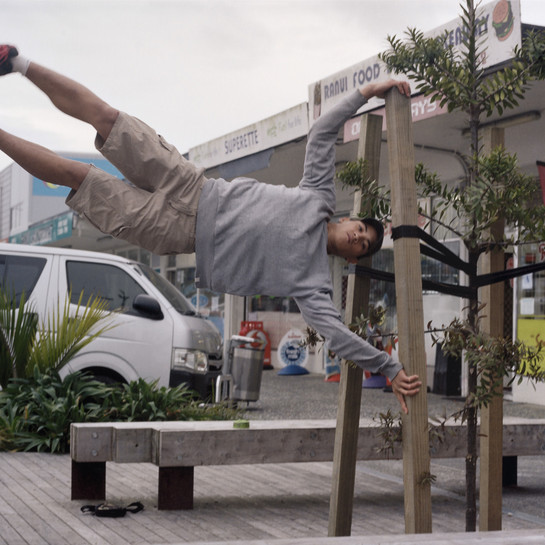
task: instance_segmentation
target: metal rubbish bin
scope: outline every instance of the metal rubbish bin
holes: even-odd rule
[[[257,401],[259,397],[265,352],[262,344],[258,349],[251,346],[241,346],[244,344],[248,345],[256,342],[255,338],[234,335],[230,340],[227,358],[221,375],[217,378],[215,400],[216,402],[229,401]]]
[[[257,401],[259,398],[263,367],[264,365],[264,350],[255,348],[235,347],[233,350],[231,372],[233,383],[231,398],[238,401]]]

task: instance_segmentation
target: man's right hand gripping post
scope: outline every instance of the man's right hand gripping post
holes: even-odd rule
[[[408,376],[402,368],[391,382],[393,391],[397,398],[401,406],[402,411],[407,415],[409,411],[405,400],[405,396],[415,396],[420,390],[422,383],[417,375]]]

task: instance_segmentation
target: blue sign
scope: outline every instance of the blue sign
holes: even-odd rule
[[[191,301],[192,305],[198,308],[203,308],[208,306],[209,302],[209,300],[207,296],[202,294],[200,295],[198,301],[198,305],[197,302],[197,296],[196,294],[191,297]]]

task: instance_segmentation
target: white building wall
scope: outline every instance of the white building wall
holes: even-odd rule
[[[530,380],[525,378],[519,385],[518,382],[518,377],[512,387],[512,401],[517,402],[538,404],[541,405],[545,405],[545,384]]]
[[[10,216],[10,230],[9,234],[12,235],[27,230],[30,223],[29,220],[31,193],[31,177],[27,172],[17,165],[12,165],[10,174],[11,174]]]
[[[5,240],[9,237],[10,223],[11,186],[11,173],[13,166],[13,164],[0,172],[0,240]]]

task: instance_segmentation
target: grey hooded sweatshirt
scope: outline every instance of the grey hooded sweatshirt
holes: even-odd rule
[[[307,144],[303,177],[298,187],[292,188],[261,183],[253,179],[237,178],[230,182],[220,179],[210,179],[205,182],[198,207],[196,241],[197,287],[236,295],[251,295],[290,296],[294,298],[306,323],[326,339],[329,350],[371,372],[381,372],[392,380],[402,367],[385,352],[377,350],[346,327],[332,301],[332,288],[327,251],[327,224],[335,211],[336,199],[334,182],[335,170],[335,144],[340,127],[367,101],[359,91],[355,91],[315,122],[310,131]]]

